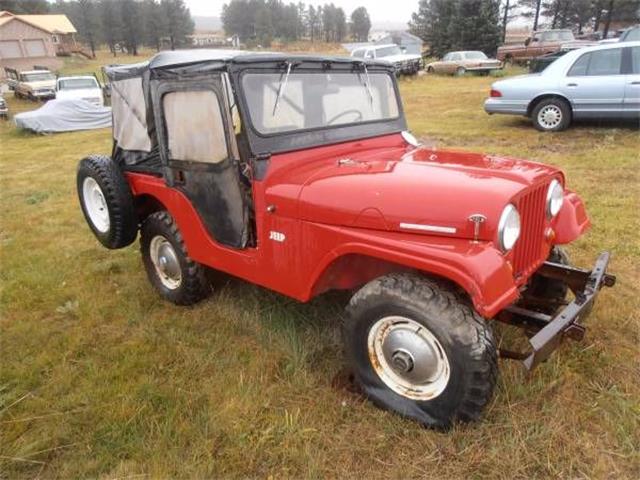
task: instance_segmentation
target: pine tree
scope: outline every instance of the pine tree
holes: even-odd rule
[[[411,32],[424,40],[430,46],[432,55],[441,56],[452,50],[480,50],[488,54],[494,54],[501,39],[500,16],[500,0],[420,0],[418,11],[413,14],[409,24]]]
[[[192,35],[194,28],[194,24],[189,10],[185,5],[183,0],[161,0],[160,6],[164,20],[164,30],[169,39],[170,47],[172,51],[177,47],[183,46],[188,43],[188,35]]]
[[[359,42],[366,42],[368,39],[369,32],[371,28],[371,21],[368,12],[365,7],[359,7],[353,11],[350,18],[351,22],[351,33],[355,40]]]

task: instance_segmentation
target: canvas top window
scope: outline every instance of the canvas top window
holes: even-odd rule
[[[243,74],[242,87],[252,125],[258,134],[265,135],[376,122],[399,118],[400,109],[391,74],[376,72],[305,73],[299,72],[291,73],[288,77],[283,73],[250,73]]]

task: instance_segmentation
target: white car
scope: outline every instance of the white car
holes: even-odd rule
[[[507,114],[529,116],[537,129],[543,131],[558,131],[566,129],[573,119],[592,118],[599,119],[603,118],[640,120],[640,42],[621,42],[612,44],[607,44],[570,51],[553,62],[540,73],[514,77],[496,82],[491,87],[490,96],[484,103],[485,111],[490,114]]]
[[[102,89],[99,83],[95,77],[90,75],[86,76],[78,76],[58,77],[56,85],[56,99],[77,99],[85,101],[100,107],[104,106],[104,98]]]
[[[394,44],[376,45],[358,48],[352,51],[351,55],[352,57],[368,59],[381,59],[392,63],[395,67],[397,73],[407,74],[411,75],[417,73],[422,68],[422,59],[420,55],[405,53],[402,48]]]

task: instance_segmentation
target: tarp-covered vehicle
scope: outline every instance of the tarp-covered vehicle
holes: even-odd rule
[[[591,271],[570,267],[559,245],[573,242],[590,226],[581,198],[566,188],[564,174],[551,166],[526,161],[422,147],[408,134],[393,67],[385,61],[200,50],[162,53],[141,64],[108,67],[114,116],[112,157],[94,155],[80,161],[77,182],[81,206],[91,229],[106,248],[122,248],[132,243],[140,230],[142,259],[151,282],[164,298],[178,304],[192,304],[208,294],[204,266],[223,271],[304,302],[330,289],[355,290],[343,322],[344,349],[357,382],[372,402],[430,426],[441,427],[478,418],[491,398],[496,383],[498,350],[488,320],[497,319],[523,326],[532,334],[530,351],[521,353],[499,350],[503,355],[521,358],[529,369],[546,359],[564,336],[579,338],[585,329],[579,322],[588,314],[601,287],[615,281],[607,272],[608,253],[602,254]]]
[[[109,128],[112,124],[111,108],[96,105],[80,99],[67,99],[63,100],[50,100],[41,107],[33,111],[23,112],[15,115],[14,120],[17,127],[39,133],[55,133],[104,128]]]

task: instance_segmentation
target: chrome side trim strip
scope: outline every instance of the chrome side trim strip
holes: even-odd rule
[[[407,223],[400,223],[400,228],[404,229],[424,231],[430,232],[443,233],[455,234],[457,231],[457,229],[453,227],[438,226],[432,225],[417,224]]]

